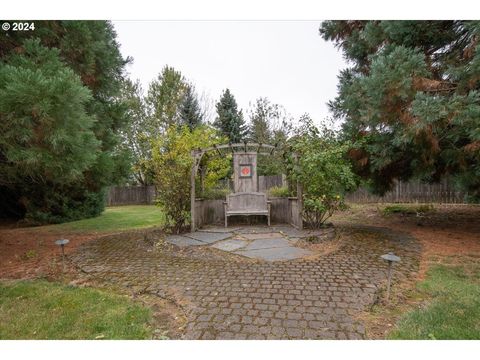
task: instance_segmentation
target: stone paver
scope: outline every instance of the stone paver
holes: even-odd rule
[[[193,239],[192,238],[178,235],[172,235],[168,237],[167,238],[167,242],[180,247],[194,246],[205,245],[205,242],[203,242]]]
[[[418,270],[419,243],[410,235],[376,227],[360,227],[344,230],[351,233],[348,241],[335,252],[315,258],[273,262],[243,262],[228,258],[208,257],[197,247],[179,250],[173,247],[152,248],[147,246],[141,234],[127,238],[117,235],[103,237],[82,245],[68,258],[85,273],[100,282],[111,283],[136,291],[168,297],[182,298],[187,305],[188,320],[184,339],[365,339],[365,328],[356,316],[374,303],[379,288],[384,286],[387,268],[380,255],[392,251],[403,259],[394,268],[394,282],[403,281]]]
[[[334,228],[329,228],[318,230],[299,230],[295,228],[288,226],[275,226],[273,229],[282,233],[291,238],[305,238],[313,236],[321,237],[330,236],[334,232]]]
[[[270,227],[264,226],[265,227],[259,226],[248,226],[244,227],[240,227],[235,231],[241,234],[253,234],[270,233],[275,229],[274,227]]]
[[[296,229],[290,226],[275,226],[275,230],[286,234],[286,235],[294,237],[301,237],[304,233],[303,231]]]
[[[248,244],[245,248],[245,250],[251,250],[266,249],[271,248],[288,247],[292,245],[284,238],[270,238],[268,239],[260,239],[254,240]]]
[[[278,232],[272,232],[274,231],[267,233],[252,233],[244,234],[243,237],[250,240],[263,239],[275,239],[282,238],[282,234]]]
[[[230,240],[221,241],[216,243],[211,246],[215,248],[225,251],[232,251],[237,250],[244,247],[248,244],[248,241],[240,239],[228,239]]]
[[[188,233],[183,235],[209,244],[222,240],[226,239],[234,235],[230,232],[223,233],[217,232],[196,232],[192,233]]]
[[[182,247],[208,245],[212,247],[223,251],[232,252],[236,251],[237,255],[268,261],[290,260],[313,254],[310,251],[295,247],[298,241],[298,237],[292,237],[293,235],[303,237],[312,236],[313,232],[304,230],[301,231],[290,227],[285,226],[279,227],[251,226],[247,227],[236,228],[225,231],[227,228],[219,228],[211,227],[205,230],[187,233],[180,235],[170,235],[166,237],[166,241],[172,244]],[[268,250],[274,248],[282,248],[282,250]],[[325,231],[320,231],[320,235],[324,232]]]
[[[253,249],[247,249],[248,247],[245,248],[245,250],[238,250],[234,252],[240,255],[269,261],[290,260],[305,256],[314,254],[308,250],[294,247],[290,246],[284,246],[282,247],[260,247]]]
[[[229,233],[234,232],[240,229],[241,228],[235,228],[227,227],[229,228],[221,227],[205,227],[207,228],[196,230],[199,232],[221,233]]]
[[[290,243],[294,245],[300,240],[300,238],[290,237],[289,240]]]

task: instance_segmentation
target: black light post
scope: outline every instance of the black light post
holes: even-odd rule
[[[69,243],[69,240],[67,239],[62,239],[55,241],[55,244],[61,246],[62,254],[62,273],[64,273],[65,269],[65,256],[64,249],[65,245]]]
[[[388,262],[388,271],[387,290],[386,299],[387,303],[389,302],[391,283],[392,273],[392,269],[393,263],[398,262],[401,260],[399,256],[394,255],[392,251],[387,254],[385,254],[381,256],[382,259]]]

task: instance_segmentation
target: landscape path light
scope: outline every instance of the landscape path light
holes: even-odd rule
[[[400,257],[396,256],[393,252],[389,252],[388,254],[381,255],[382,259],[388,262],[388,270],[387,291],[386,298],[387,304],[389,301],[390,292],[392,273],[392,269],[393,263],[401,261]]]
[[[65,245],[69,243],[69,240],[67,239],[60,239],[55,241],[55,244],[61,246],[62,254],[62,272],[66,271],[65,270],[65,254],[64,249]]]

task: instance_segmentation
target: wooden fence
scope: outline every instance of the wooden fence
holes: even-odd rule
[[[382,197],[371,194],[363,187],[352,193],[346,195],[346,201],[354,203],[409,203],[413,202],[436,203],[464,203],[466,194],[455,189],[452,183],[447,180],[444,180],[437,184],[424,184],[418,181],[402,182],[397,182],[392,190]],[[109,188],[106,202],[107,206],[142,204],[153,204],[155,199],[155,186],[120,186]],[[285,178],[280,175],[278,176],[259,176],[259,191],[264,192],[274,186],[282,186],[286,185]]]
[[[365,188],[361,188],[354,192],[346,195],[346,201],[354,203],[410,203],[414,202],[427,203],[464,203],[466,194],[455,189],[452,183],[446,179],[437,184],[426,184],[419,181],[402,182],[400,181],[396,182],[393,189],[381,197],[371,194]]]
[[[276,186],[277,187],[286,186],[286,179],[285,175],[274,175],[272,176],[259,176],[258,179],[258,191],[261,192],[265,192],[269,190],[271,188]]]
[[[106,206],[129,205],[153,204],[155,199],[155,186],[114,186],[109,188],[107,195],[106,202]]]

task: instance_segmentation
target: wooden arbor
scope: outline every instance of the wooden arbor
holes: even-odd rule
[[[256,155],[272,155],[274,151],[278,151],[277,146],[267,144],[243,142],[245,143],[226,144],[200,149],[193,150],[191,153],[193,160],[191,171],[191,231],[196,231],[196,208],[195,204],[196,200],[195,180],[203,155],[209,152],[217,152],[219,156],[224,156],[227,152],[231,152],[234,156],[234,166],[249,166],[241,163],[243,159],[254,159],[255,164],[250,169],[251,173],[249,177],[250,181],[236,181],[242,177],[239,172],[235,171],[234,188],[235,192],[252,191],[257,191]],[[302,193],[303,193],[301,184],[297,181],[297,195],[295,207],[292,210],[292,217],[295,218],[293,222],[298,228],[302,229],[302,218],[303,206]],[[294,159],[298,159],[295,153],[293,153]]]

